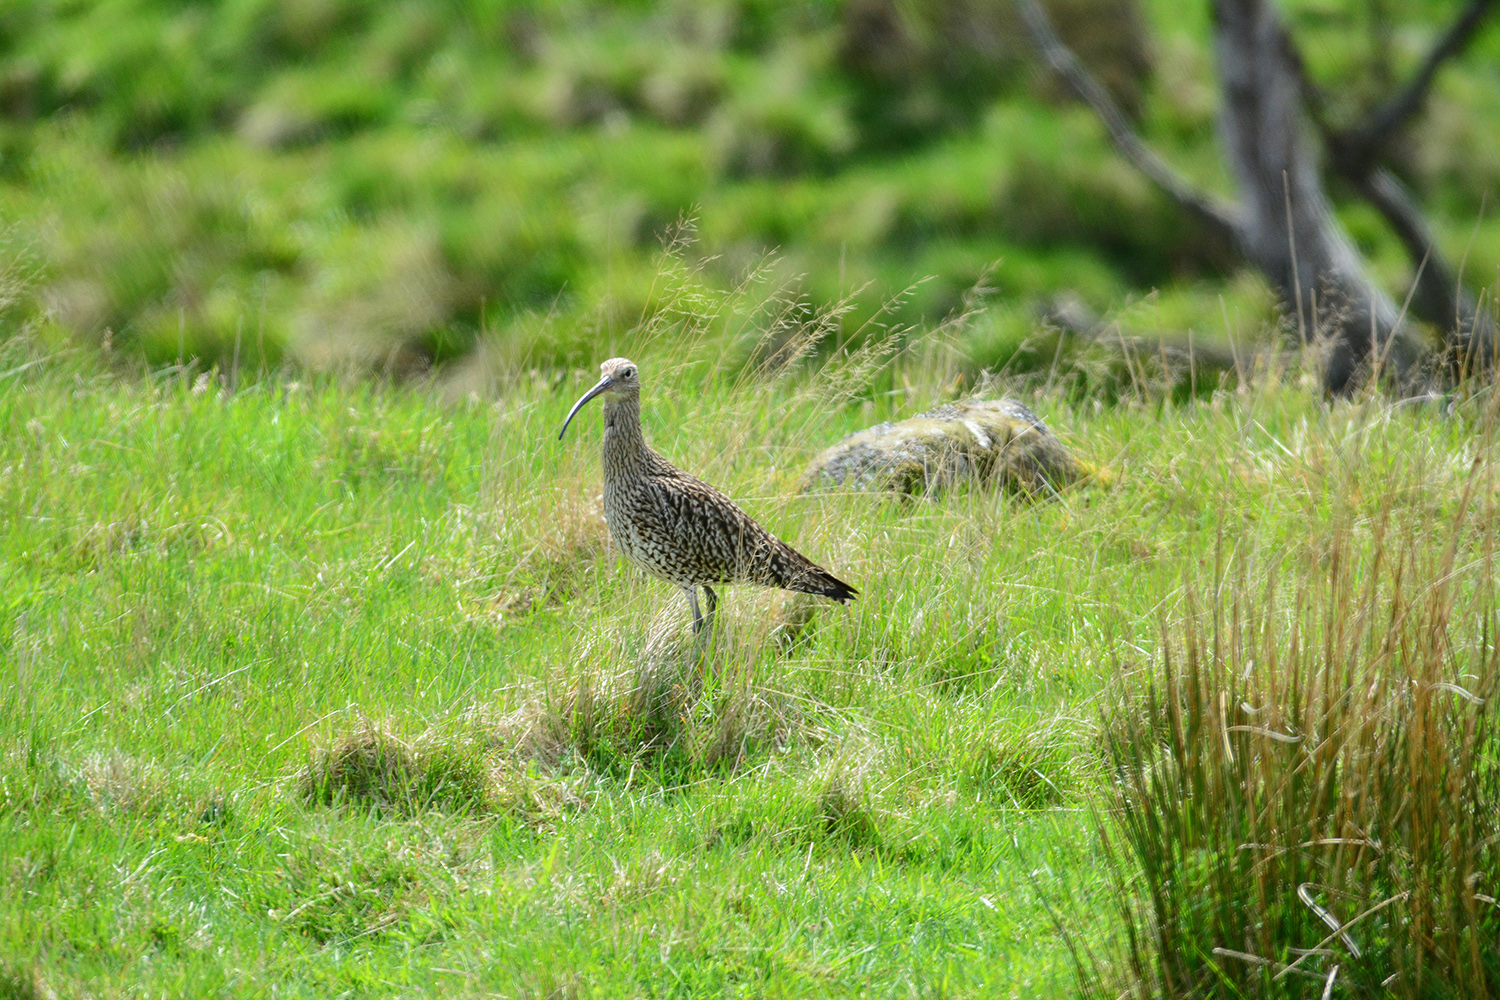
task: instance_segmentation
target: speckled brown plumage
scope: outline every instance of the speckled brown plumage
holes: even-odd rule
[[[603,393],[605,426],[602,449],[605,517],[613,539],[626,558],[650,574],[678,586],[687,594],[694,616],[694,631],[700,631],[712,616],[718,599],[711,585],[746,582],[824,596],[840,602],[850,601],[858,592],[774,536],[718,489],[674,467],[645,443],[640,424],[640,385],[638,367],[625,358],[614,358],[601,365],[602,379],[572,407],[568,422],[588,400]],[[696,594],[701,586],[708,602],[707,616],[701,615]]]

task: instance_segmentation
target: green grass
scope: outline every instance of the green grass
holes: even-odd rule
[[[700,676],[681,595],[615,560],[599,517],[598,416],[587,410],[560,444],[555,429],[591,373],[514,372],[496,397],[269,374],[231,379],[179,370],[107,375],[12,339],[0,364],[0,643],[6,673],[0,683],[0,946],[11,993],[460,994],[620,996],[1066,995],[1076,987],[1072,948],[1121,955],[1120,869],[1101,856],[1110,708],[1144,688],[1163,631],[1191,612],[1185,594],[1218,594],[1238,551],[1318,554],[1332,537],[1363,559],[1379,517],[1433,527],[1412,544],[1442,545],[1477,463],[1490,469],[1485,397],[1401,406],[1377,396],[1325,405],[1292,384],[1216,393],[1183,405],[1142,391],[1107,409],[1045,387],[1026,398],[1081,457],[1109,468],[1116,485],[1083,487],[1045,504],[963,490],[928,502],[796,491],[806,461],[850,429],[915,412],[958,391],[964,359],[921,338],[884,361],[877,350],[752,378],[727,361],[714,321],[682,313],[682,302],[619,346],[643,363],[647,438],[677,463],[726,488],[764,522],[862,589],[849,609],[732,587],[720,609],[721,634]],[[1483,614],[1449,622],[1455,646],[1480,640]],[[1461,537],[1459,554],[1486,546],[1486,530]],[[1246,594],[1274,578],[1248,569]]]
[[[1222,334],[1220,297],[1258,334],[1273,317],[1263,282],[1247,278],[1111,150],[1100,125],[1033,65],[1008,0],[907,4],[738,0],[686,6],[666,0],[459,0],[443,3],[122,0],[18,4],[0,12],[0,251],[23,255],[38,279],[5,319],[33,323],[54,346],[104,344],[160,367],[184,358],[416,372],[448,365],[491,340],[546,366],[586,363],[593,333],[623,337],[649,303],[657,244],[683,216],[697,219],[705,281],[725,289],[770,250],[813,309],[854,297],[845,335],[914,281],[895,318],[909,324],[941,322],[982,274],[998,292],[994,336],[972,347],[976,370],[1013,361],[1041,302],[1069,291],[1138,334]],[[1188,176],[1213,191],[1230,190],[1212,119],[1217,99],[1206,4],[1155,0],[1055,0],[1058,28],[1140,116],[1142,133]],[[1500,184],[1500,34],[1490,25],[1447,67],[1393,165],[1429,208],[1439,245],[1475,288],[1493,283],[1500,261],[1490,205]],[[1349,0],[1282,0],[1315,78],[1327,85],[1334,119],[1348,120],[1412,71],[1459,3],[1386,0],[1377,8]],[[1340,214],[1379,280],[1399,302],[1414,268],[1382,221],[1334,186]],[[1185,307],[1150,320],[1125,308],[1155,291]]]
[[[1324,980],[1266,982],[1242,956],[1215,965],[1214,946],[1283,963],[1327,934],[1285,879],[1318,878],[1329,911],[1434,884],[1435,909],[1390,905],[1361,925],[1362,964],[1319,953],[1299,968],[1364,984],[1492,926],[1452,915],[1492,897],[1495,748],[1461,695],[1429,720],[1402,691],[1492,691],[1494,486],[1491,393],[1469,386],[1440,401],[1318,401],[1299,376],[1181,380],[1109,340],[1187,332],[1260,368],[1274,318],[1264,282],[1215,262],[1150,186],[1115,161],[1096,122],[1026,70],[1003,3],[971,5],[998,26],[999,55],[981,66],[913,4],[896,61],[878,63],[839,3],[413,5],[130,2],[16,5],[0,13],[0,531],[0,995],[1059,996],[1104,986],[1111,997],[1186,983],[1232,995],[1322,995]],[[680,594],[617,562],[600,517],[597,411],[586,411],[562,444],[555,429],[602,357],[625,353],[645,366],[647,438],[862,590],[849,609],[733,587],[702,673]],[[1109,479],[1040,504],[964,490],[923,502],[798,490],[807,461],[843,434],[978,389],[1016,393]],[[1364,772],[1379,793],[1349,814],[1390,825],[1394,861],[1337,867],[1295,852],[1326,833],[1318,800],[1287,793],[1279,742],[1248,730],[1170,729],[1173,706],[1205,719],[1246,698],[1307,733],[1329,724],[1298,692],[1350,681],[1301,651],[1330,636],[1369,657],[1384,700],[1332,743],[1318,788]],[[1500,276],[1493,210],[1498,34],[1491,26],[1442,76],[1401,168],[1433,210],[1439,242],[1477,288]],[[1148,72],[1110,64],[1153,142],[1200,184],[1222,191],[1206,7],[1152,0]],[[1314,75],[1339,90],[1336,117],[1374,99],[1383,41],[1358,4],[1287,2]],[[1070,290],[1110,320],[1104,347],[1070,349],[1036,327],[1037,303]],[[1392,0],[1389,57],[1399,79],[1458,5]],[[1340,215],[1380,280],[1399,292],[1411,266],[1371,212],[1343,204]],[[1436,616],[1401,621],[1414,657],[1347,640],[1343,627],[1440,591]],[[1463,805],[1408,824],[1408,791],[1447,783]],[[1057,18],[1066,35],[1099,23],[1080,0]],[[1427,768],[1359,767],[1416,746]],[[1286,861],[1239,867],[1251,841]],[[1185,649],[1212,667],[1177,675]]]

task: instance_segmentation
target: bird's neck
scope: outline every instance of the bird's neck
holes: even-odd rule
[[[607,479],[615,475],[643,474],[646,465],[648,452],[641,429],[638,394],[629,394],[616,397],[607,397],[604,403],[603,463]]]

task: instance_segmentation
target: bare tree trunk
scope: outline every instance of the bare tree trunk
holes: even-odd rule
[[[1305,113],[1310,84],[1273,0],[1214,0],[1215,40],[1224,99],[1220,125],[1225,152],[1238,187],[1239,203],[1228,206],[1180,177],[1141,139],[1074,55],[1059,42],[1037,0],[1016,0],[1019,11],[1044,59],[1102,119],[1118,152],[1185,210],[1231,240],[1276,288],[1305,341],[1319,340],[1324,348],[1322,380],[1329,393],[1348,392],[1376,362],[1406,380],[1415,375],[1422,349],[1392,299],[1373,283],[1361,258],[1331,210],[1320,179],[1317,149]],[[1494,323],[1475,310],[1473,298],[1460,289],[1453,271],[1437,252],[1423,215],[1396,178],[1375,161],[1393,130],[1417,110],[1440,62],[1461,50],[1495,0],[1473,0],[1434,49],[1413,81],[1357,128],[1341,134],[1322,126],[1334,167],[1384,214],[1419,266],[1412,302],[1413,313],[1441,326],[1458,361],[1489,366],[1500,357]]]
[[[1317,332],[1327,337],[1323,374],[1324,388],[1333,393],[1346,392],[1372,355],[1404,374],[1419,355],[1394,302],[1371,282],[1363,261],[1332,212],[1324,193],[1303,110],[1302,69],[1276,8],[1270,0],[1214,0],[1215,38],[1224,103],[1220,124],[1225,151],[1241,195],[1236,241],[1248,260],[1266,275],[1296,318],[1300,334],[1308,340]]]
[[[1500,357],[1500,332],[1493,317],[1480,310],[1475,296],[1462,286],[1458,274],[1442,254],[1419,207],[1400,180],[1381,163],[1395,134],[1421,110],[1441,64],[1464,50],[1498,0],[1472,0],[1439,39],[1407,84],[1353,125],[1337,130],[1320,115],[1324,100],[1304,74],[1303,83],[1329,152],[1330,166],[1380,212],[1402,242],[1417,269],[1410,304],[1410,313],[1442,330],[1447,350],[1445,360],[1451,376],[1460,377],[1477,370],[1492,371]]]

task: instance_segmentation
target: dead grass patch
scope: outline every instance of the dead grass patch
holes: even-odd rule
[[[136,812],[143,811],[162,802],[172,791],[165,768],[157,763],[115,751],[108,753],[89,754],[69,775],[69,784],[84,795],[93,807],[100,812]]]

